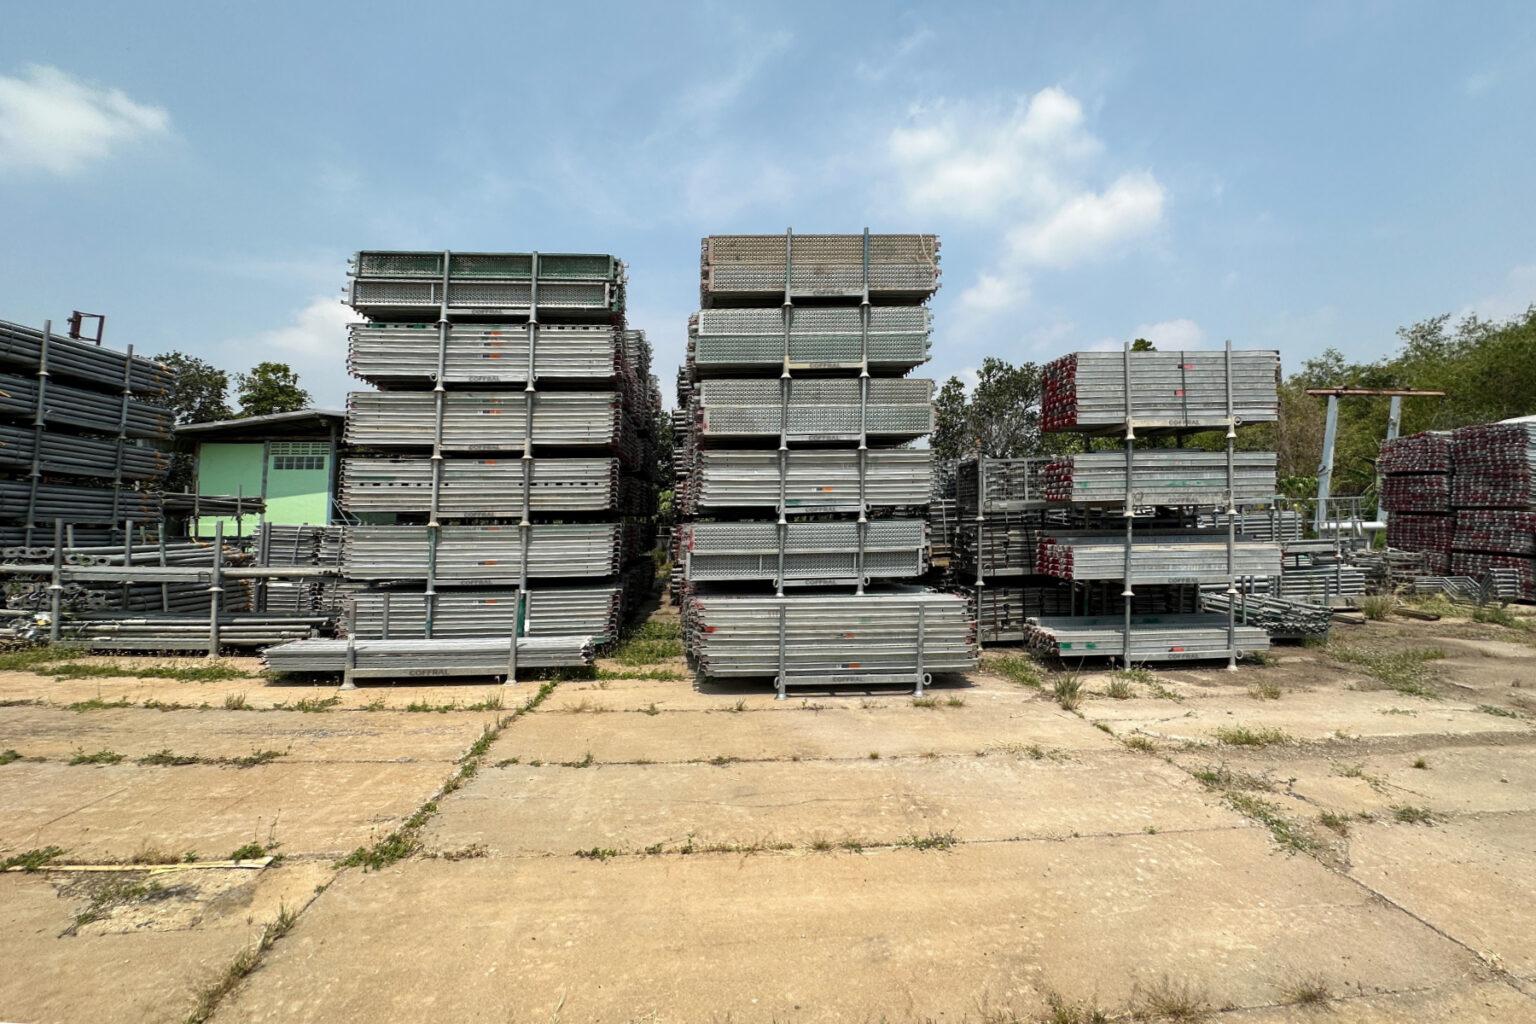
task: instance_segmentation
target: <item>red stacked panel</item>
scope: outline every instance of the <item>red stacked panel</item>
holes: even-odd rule
[[[1536,511],[1463,509],[1456,512],[1453,547],[1460,550],[1532,556],[1536,554]]]
[[[1421,473],[1417,474],[1394,474],[1383,478],[1380,499],[1381,507],[1392,513],[1450,513],[1452,506],[1452,478],[1445,473]]]
[[[1047,364],[1042,370],[1042,429],[1046,431],[1069,429],[1077,425],[1076,356],[1068,354]]]

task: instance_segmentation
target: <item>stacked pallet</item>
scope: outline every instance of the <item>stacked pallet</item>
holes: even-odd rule
[[[1136,662],[1225,657],[1231,666],[1240,655],[1268,646],[1265,630],[1239,622],[1233,604],[1221,611],[1147,616],[1141,608],[1199,607],[1203,588],[1224,586],[1227,597],[1239,595],[1238,583],[1279,574],[1282,553],[1276,541],[1245,538],[1236,531],[1244,507],[1273,501],[1276,457],[1269,453],[1237,453],[1235,443],[1239,426],[1278,419],[1278,353],[1268,351],[1138,352],[1125,345],[1123,352],[1079,352],[1048,363],[1043,373],[1042,422],[1045,431],[1117,436],[1124,450],[1064,456],[1041,468],[1041,497],[1066,513],[1063,522],[1044,531],[1036,555],[1036,570],[1079,584],[1095,582],[1120,586],[1122,613],[1119,617],[1090,614],[1036,617],[1028,625],[1025,638],[1036,648],[1062,656],[1100,655],[1120,658],[1128,666]],[[1226,451],[1214,453],[1171,449],[1137,450],[1137,438],[1161,432],[1181,434],[1218,429],[1226,432]],[[1218,515],[1226,529],[1201,530],[1200,521],[1214,522]]]
[[[120,544],[124,522],[155,523],[162,519],[158,488],[170,468],[169,443],[174,416],[163,404],[173,382],[171,371],[160,363],[84,341],[53,334],[50,324],[39,330],[0,321],[0,524],[6,539],[28,545],[52,544],[54,520],[107,528]]]
[[[772,676],[781,698],[793,686],[900,684],[921,690],[932,673],[963,670],[977,663],[974,625],[965,599],[904,584],[929,570],[927,510],[934,487],[931,452],[908,446],[933,430],[932,381],[902,377],[927,360],[932,317],[924,304],[938,285],[937,240],[930,235],[852,235],[711,236],[701,246],[701,310],[690,319],[687,359],[678,376],[679,415],[674,421],[677,523],[671,546],[679,569],[673,590],[682,610],[686,653],[705,677]]]
[[[594,646],[612,640],[626,611],[640,607],[654,580],[655,450],[659,396],[644,335],[624,328],[624,266],[611,256],[594,254],[361,252],[352,263],[349,303],[369,321],[349,326],[350,372],[378,389],[349,395],[346,438],[355,450],[342,467],[341,502],[358,524],[346,530],[339,550],[342,573],[353,584],[345,601],[351,644],[269,654],[273,667],[328,665],[362,676],[391,671],[421,675],[479,674],[491,663],[509,678],[523,667],[589,663]]]
[[[959,517],[953,578],[970,593],[976,611],[979,639],[984,643],[1008,643],[1024,640],[1026,619],[1036,615],[1070,613],[1072,602],[1068,586],[1037,571],[1036,554],[1045,527],[1042,470],[1046,460],[976,457],[960,461],[954,469]]]
[[[1474,425],[1447,432],[1427,432],[1384,442],[1378,465],[1383,474],[1380,505],[1390,513],[1387,532],[1389,547],[1423,554],[1423,575],[1484,578],[1496,570],[1505,570],[1517,581],[1517,597],[1536,600],[1536,452],[1536,423],[1515,422]]]

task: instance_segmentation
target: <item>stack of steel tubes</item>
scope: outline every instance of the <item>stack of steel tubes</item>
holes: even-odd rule
[[[1041,575],[1036,568],[1036,556],[1045,522],[1041,472],[1047,460],[978,457],[960,461],[954,468],[958,523],[952,578],[970,594],[976,612],[979,638],[982,643],[1012,643],[1024,639],[1024,621],[1032,615],[1070,613],[1072,601],[1067,584]]]
[[[1281,572],[1281,550],[1276,542],[1243,538],[1236,529],[1244,506],[1273,502],[1275,458],[1271,453],[1237,453],[1237,430],[1241,425],[1278,419],[1278,354],[1267,350],[1176,352],[1134,351],[1128,343],[1121,352],[1078,352],[1048,363],[1043,374],[1042,425],[1045,431],[1112,435],[1122,440],[1124,450],[1060,457],[1042,471],[1044,498],[1067,511],[1066,527],[1051,527],[1043,537],[1035,560],[1040,571],[1075,581],[1115,581],[1122,587],[1122,615],[1043,616],[1029,623],[1026,639],[1039,649],[1063,656],[1099,655],[1122,659],[1127,668],[1136,662],[1223,658],[1233,667],[1238,657],[1268,645],[1264,630],[1240,624],[1233,610],[1141,618],[1137,604],[1179,608],[1198,601],[1204,587],[1225,585],[1225,595],[1235,596],[1244,577],[1270,577]],[[1138,439],[1151,435],[1215,430],[1225,431],[1225,451],[1207,452],[1162,448],[1138,450]],[[1220,515],[1226,528],[1203,533],[1196,524]],[[1105,509],[1118,509],[1119,526],[1104,520]]]
[[[624,329],[624,266],[611,256],[590,254],[361,252],[351,266],[350,305],[371,321],[350,326],[348,369],[380,390],[356,392],[348,400],[347,439],[358,449],[342,468],[341,504],[360,523],[346,530],[339,557],[349,587],[346,631],[354,644],[345,667],[349,679],[382,674],[393,664],[413,674],[479,674],[494,663],[497,675],[515,675],[525,644],[537,636],[524,667],[590,663],[594,645],[614,638],[622,615],[637,608],[652,587],[658,388],[649,370],[650,350],[641,333]],[[275,669],[335,662],[335,650],[330,646],[313,654],[284,650],[270,656]],[[376,644],[405,643],[397,657]],[[501,660],[482,656],[500,644]]]
[[[792,688],[904,684],[920,692],[933,673],[963,670],[977,664],[974,622],[964,598],[900,584],[928,571],[927,509],[933,490],[931,451],[907,446],[933,430],[932,381],[901,376],[927,360],[932,319],[925,304],[938,284],[938,241],[929,235],[870,235],[710,236],[701,242],[701,310],[690,319],[687,360],[679,373],[675,447],[677,525],[671,547],[680,567],[673,589],[682,611],[686,654],[704,676],[771,676],[781,698]]]
[[[1387,534],[1389,547],[1423,555],[1422,574],[1434,577],[1454,576],[1486,579],[1496,570],[1517,581],[1515,597],[1536,601],[1536,422],[1517,421],[1467,426],[1448,432],[1427,432],[1384,442],[1377,466],[1382,472],[1381,505],[1388,513]]]

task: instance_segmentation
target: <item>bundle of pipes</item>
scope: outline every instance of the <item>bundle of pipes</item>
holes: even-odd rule
[[[419,386],[440,379],[447,383],[482,384],[521,384],[529,380],[529,345],[534,347],[533,373],[536,380],[605,381],[619,375],[621,363],[621,332],[612,326],[592,324],[548,324],[534,328],[527,324],[450,324],[441,369],[438,363],[439,325],[428,323],[357,323],[349,325],[348,370],[356,377],[383,386]],[[536,329],[537,343],[531,338]]]
[[[797,450],[784,452],[696,450],[681,509],[692,512],[736,508],[781,508],[808,511],[827,509],[858,509],[860,493],[860,452]],[[870,507],[900,507],[926,505],[932,488],[932,451],[927,449],[883,449],[864,452],[864,499]],[[779,463],[782,456],[785,465],[781,489]]]
[[[0,423],[0,465],[30,470],[35,456],[39,470],[45,474],[113,480],[119,472],[124,480],[158,480],[171,470],[170,453],[134,442],[37,430],[33,427]]]
[[[1207,611],[1220,614],[1224,618],[1229,609],[1233,609],[1239,621],[1246,625],[1262,628],[1272,639],[1311,640],[1326,640],[1331,630],[1333,614],[1330,608],[1267,595],[1241,594],[1235,598],[1223,592],[1208,592],[1201,596],[1202,607]]]
[[[169,438],[173,423],[173,412],[167,408],[146,403],[134,397],[96,391],[54,381],[49,379],[41,416],[44,424],[98,431],[116,436],[120,430],[129,437],[159,439]],[[10,374],[0,374],[0,415],[18,417],[32,423],[38,408],[38,385],[36,379]]]
[[[604,643],[616,636],[622,612],[622,588],[614,585],[591,587],[548,587],[529,590],[527,598],[525,636],[553,636],[589,633],[594,643]],[[519,608],[516,588],[449,590],[436,594],[433,605],[433,634],[435,638],[509,636],[518,629]],[[427,599],[425,593],[388,589],[355,592],[348,598],[350,634],[361,639],[424,639]]]
[[[498,459],[449,459],[442,460],[437,514],[447,518],[495,518],[521,507],[526,475],[530,510],[538,512],[578,512],[607,510],[616,504],[619,475],[618,461],[612,458]],[[424,513],[432,510],[433,460],[427,457],[399,457],[391,458],[349,458],[343,464],[341,500],[351,513]]]
[[[1128,360],[1119,352],[1078,352],[1057,359],[1044,367],[1041,422],[1045,431],[1118,432],[1129,423],[1143,429],[1227,426],[1229,415],[1239,423],[1274,422],[1278,417],[1278,352],[1261,350],[1235,350],[1225,351],[1137,352]]]
[[[1383,509],[1395,513],[1448,513],[1452,507],[1452,477],[1442,473],[1420,473],[1416,474],[1392,474],[1381,478],[1380,503]]]
[[[1424,431],[1416,434],[1384,441],[1381,446],[1376,470],[1383,474],[1432,473],[1450,473],[1452,468],[1451,433],[1438,431]]]
[[[492,322],[536,313],[539,319],[582,318],[606,321],[624,313],[624,268],[621,262],[608,255],[545,253],[385,252],[358,252],[351,262],[348,304],[360,314],[375,320],[435,321],[443,311],[454,320]]]
[[[918,305],[936,291],[939,281],[939,242],[935,235],[901,234],[869,235],[867,249],[864,235],[832,235],[787,234],[783,235],[716,235],[702,239],[700,306],[706,310],[718,307],[777,305],[786,299],[837,297],[856,300],[866,294],[874,305]]]
[[[1452,435],[1453,475],[1451,489],[1452,503],[1458,508],[1500,508],[1520,510],[1536,510],[1536,422],[1486,424],[1459,428]]]
[[[158,521],[163,516],[159,493],[122,488],[116,489],[83,487],[71,484],[36,484],[24,480],[0,478],[0,519],[25,520],[30,510],[33,522],[46,523],[56,519],[88,524],[114,524],[130,519],[140,522]]]
[[[446,451],[521,452],[526,445],[528,393],[522,391],[460,392],[449,392],[443,398],[441,447]],[[436,398],[431,392],[354,392],[349,395],[345,440],[360,447],[431,447],[437,423]],[[620,422],[618,394],[610,392],[540,392],[533,408],[532,445],[548,447],[606,447],[618,441]]]
[[[1419,552],[1450,552],[1455,533],[1457,518],[1451,515],[1405,513],[1392,514],[1387,524],[1387,542],[1389,547]]]
[[[694,379],[778,369],[787,363],[792,370],[858,369],[865,350],[871,372],[902,374],[928,360],[932,313],[922,306],[871,307],[865,327],[856,308],[843,307],[703,309],[690,317],[686,372]]]
[[[1229,576],[1227,536],[1223,533],[1188,533],[1145,531],[1138,534],[1129,551],[1129,575],[1131,584],[1187,584],[1224,582]],[[1124,579],[1127,574],[1127,549],[1124,537],[1102,532],[1054,532],[1041,539],[1036,557],[1037,572],[1069,580]],[[1271,576],[1281,572],[1281,554],[1279,544],[1242,538],[1232,546],[1233,570],[1237,576]]]
[[[1046,617],[1032,620],[1025,629],[1029,645],[1046,654],[1064,658],[1101,657],[1124,658],[1131,662],[1199,660],[1227,655],[1229,642],[1228,623],[1226,615],[1195,614],[1159,616],[1136,616],[1131,619],[1128,641],[1124,631],[1125,623],[1119,616]],[[1237,625],[1236,630],[1236,648],[1240,654],[1263,652],[1269,648],[1269,635],[1256,625]]]
[[[962,579],[968,580],[978,576],[1034,574],[1036,570],[1036,556],[1044,524],[1041,512],[1003,512],[982,520],[962,520],[957,527],[956,569]]]
[[[1450,561],[1450,574],[1457,576],[1488,577],[1495,569],[1505,570],[1513,575],[1517,583],[1516,599],[1527,601],[1536,600],[1536,560],[1527,555],[1461,551],[1451,552]]]
[[[964,460],[956,466],[956,491],[960,515],[965,519],[978,515],[1038,508],[1043,500],[1040,474],[1048,460],[1043,458],[1008,459],[985,457]]]
[[[346,577],[361,580],[427,579],[433,571],[441,581],[492,582],[507,584],[519,582],[523,557],[523,529],[516,526],[483,526],[453,525],[442,527],[434,552],[428,526],[359,525],[348,530],[343,546],[343,566]],[[621,529],[616,523],[584,523],[576,524],[535,524],[527,528],[527,575],[537,578],[603,577],[616,573],[621,563]]]
[[[1130,502],[1136,505],[1192,506],[1226,504],[1228,497],[1226,453],[1170,449],[1136,451],[1131,461]],[[1064,456],[1046,463],[1041,471],[1042,493],[1045,501],[1121,505],[1127,501],[1127,458],[1123,452],[1100,452]],[[1239,501],[1260,501],[1274,496],[1276,484],[1276,454],[1269,452],[1236,452],[1232,499]]]
[[[341,549],[343,528],[306,525],[275,524],[264,520],[257,533],[257,549],[261,563],[270,566],[339,566],[341,562]]]
[[[685,574],[689,580],[704,582],[781,579],[810,584],[856,583],[860,580],[893,579],[921,576],[927,571],[927,524],[921,520],[881,519],[862,524],[852,521],[797,521],[779,525],[767,522],[724,522],[683,524],[680,528]]]
[[[209,615],[187,615],[121,612],[76,616],[61,624],[61,637],[73,643],[83,643],[96,650],[151,651],[191,650],[206,651],[209,647]],[[219,617],[220,647],[258,648],[312,637],[327,621],[322,617],[284,616],[260,614],[238,614]]]
[[[858,439],[862,427],[869,438],[889,442],[911,441],[933,431],[932,381],[923,379],[875,379],[862,383],[868,394],[861,393],[861,380],[783,378],[771,380],[704,380],[695,390],[692,408],[696,429],[701,439],[778,437],[782,430],[792,440],[812,441]]]
[[[0,320],[0,363],[30,371],[40,370],[45,344],[47,351],[47,368],[49,375],[77,380],[119,391],[125,387],[139,395],[158,396],[169,392],[174,382],[174,374],[170,367],[154,361],[80,340],[41,331]]]
[[[974,625],[966,599],[957,595],[931,592],[912,587],[895,587],[858,595],[845,593],[795,597],[693,594],[686,607],[685,631],[701,670],[706,676],[778,676],[784,684],[826,685],[875,683],[888,674],[895,682],[909,682],[914,663],[923,674],[962,671],[974,667],[978,658]]]
[[[1364,571],[1358,566],[1341,562],[1329,565],[1319,565],[1284,568],[1279,576],[1278,593],[1281,597],[1313,604],[1351,604],[1366,592],[1366,577]]]
[[[1304,531],[1302,514],[1294,509],[1283,509],[1273,505],[1265,509],[1241,511],[1235,517],[1222,511],[1203,514],[1198,519],[1198,525],[1202,528],[1225,528],[1234,518],[1237,532],[1258,540],[1277,541],[1301,540]]]
[[[975,591],[975,597],[978,637],[983,643],[1016,642],[1024,640],[1027,620],[1044,616],[1068,615],[1073,612],[1073,597],[1067,584],[1056,581],[1040,584],[1019,584],[1006,582],[999,584],[990,584]]]
[[[265,501],[258,496],[197,494],[189,492],[166,491],[161,496],[166,515],[226,516],[257,515],[265,511]]]
[[[517,638],[514,655],[511,638],[377,639],[321,639],[303,640],[267,648],[261,654],[269,670],[279,674],[300,674],[352,672],[362,676],[407,678],[428,677],[511,677],[515,670],[590,666],[594,656],[591,637],[565,635]]]
[[[1536,511],[1460,509],[1456,513],[1450,547],[1464,551],[1477,551],[1518,555],[1536,555]]]

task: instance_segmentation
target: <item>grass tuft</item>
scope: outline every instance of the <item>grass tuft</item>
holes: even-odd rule
[[[921,836],[915,834],[899,841],[896,845],[918,850],[948,850],[959,842],[953,832],[931,832]]]
[[[1263,682],[1249,688],[1248,695],[1252,698],[1258,700],[1279,700],[1282,695],[1282,690],[1277,684],[1270,682]]]
[[[198,992],[194,1008],[186,1019],[186,1024],[204,1024],[211,1017],[221,1001],[255,970],[264,954],[280,939],[292,929],[298,914],[281,905],[277,918],[265,926],[261,936],[256,944],[241,951],[217,978]]]
[[[87,753],[82,749],[78,749],[68,763],[72,765],[109,765],[121,763],[125,758],[122,754],[104,749],[93,753]]]
[[[1157,744],[1150,738],[1143,735],[1132,735],[1123,738],[1122,742],[1127,748],[1146,753],[1153,753],[1157,751]]]
[[[38,871],[64,854],[65,850],[55,845],[42,848],[32,849],[6,858],[0,862],[0,870],[10,870],[17,867],[26,872]]]
[[[1445,652],[1438,648],[1412,648],[1395,652],[1376,652],[1340,645],[1329,645],[1327,651],[1335,660],[1360,667],[1365,673],[1391,689],[1403,694],[1428,699],[1439,699],[1439,695],[1432,686],[1435,676],[1426,663],[1445,658]]]
[[[241,693],[228,695],[224,698],[223,706],[225,710],[245,710],[249,707],[245,693]]]
[[[1212,1011],[1202,991],[1187,982],[1175,984],[1165,975],[1160,981],[1145,988],[1138,984],[1132,994],[1132,1019],[1137,1021],[1154,1020],[1170,1022],[1174,1024],[1197,1024],[1208,1019]]]
[[[1317,847],[1317,842],[1301,825],[1284,815],[1279,807],[1267,800],[1248,793],[1232,791],[1225,796],[1229,806],[1245,816],[1266,826],[1277,844],[1291,852],[1312,853]]]
[[[1110,682],[1106,688],[1105,695],[1111,699],[1120,700],[1132,699],[1135,695],[1135,689],[1127,679],[1117,677]]]
[[[1429,825],[1434,824],[1434,817],[1431,811],[1427,808],[1410,805],[1394,805],[1391,809],[1394,820],[1400,823],[1409,824],[1422,824]]]
[[[1331,998],[1331,994],[1324,979],[1319,975],[1310,975],[1293,981],[1285,990],[1285,998],[1288,1003],[1305,1006],[1319,1006],[1327,1003]]]
[[[1396,606],[1396,599],[1389,595],[1369,595],[1361,598],[1360,603],[1360,609],[1367,619],[1374,621],[1385,621]]]
[[[986,667],[990,668],[1013,683],[1035,689],[1041,688],[1042,680],[1037,663],[1030,656],[1010,654],[990,660],[986,663]]]
[[[1072,711],[1077,709],[1081,703],[1081,679],[1077,673],[1064,673],[1055,677],[1052,682],[1052,694],[1057,703],[1065,710]]]
[[[1219,744],[1231,746],[1262,747],[1276,745],[1290,745],[1296,741],[1281,729],[1270,727],[1253,727],[1238,725],[1218,727],[1212,734]]]

